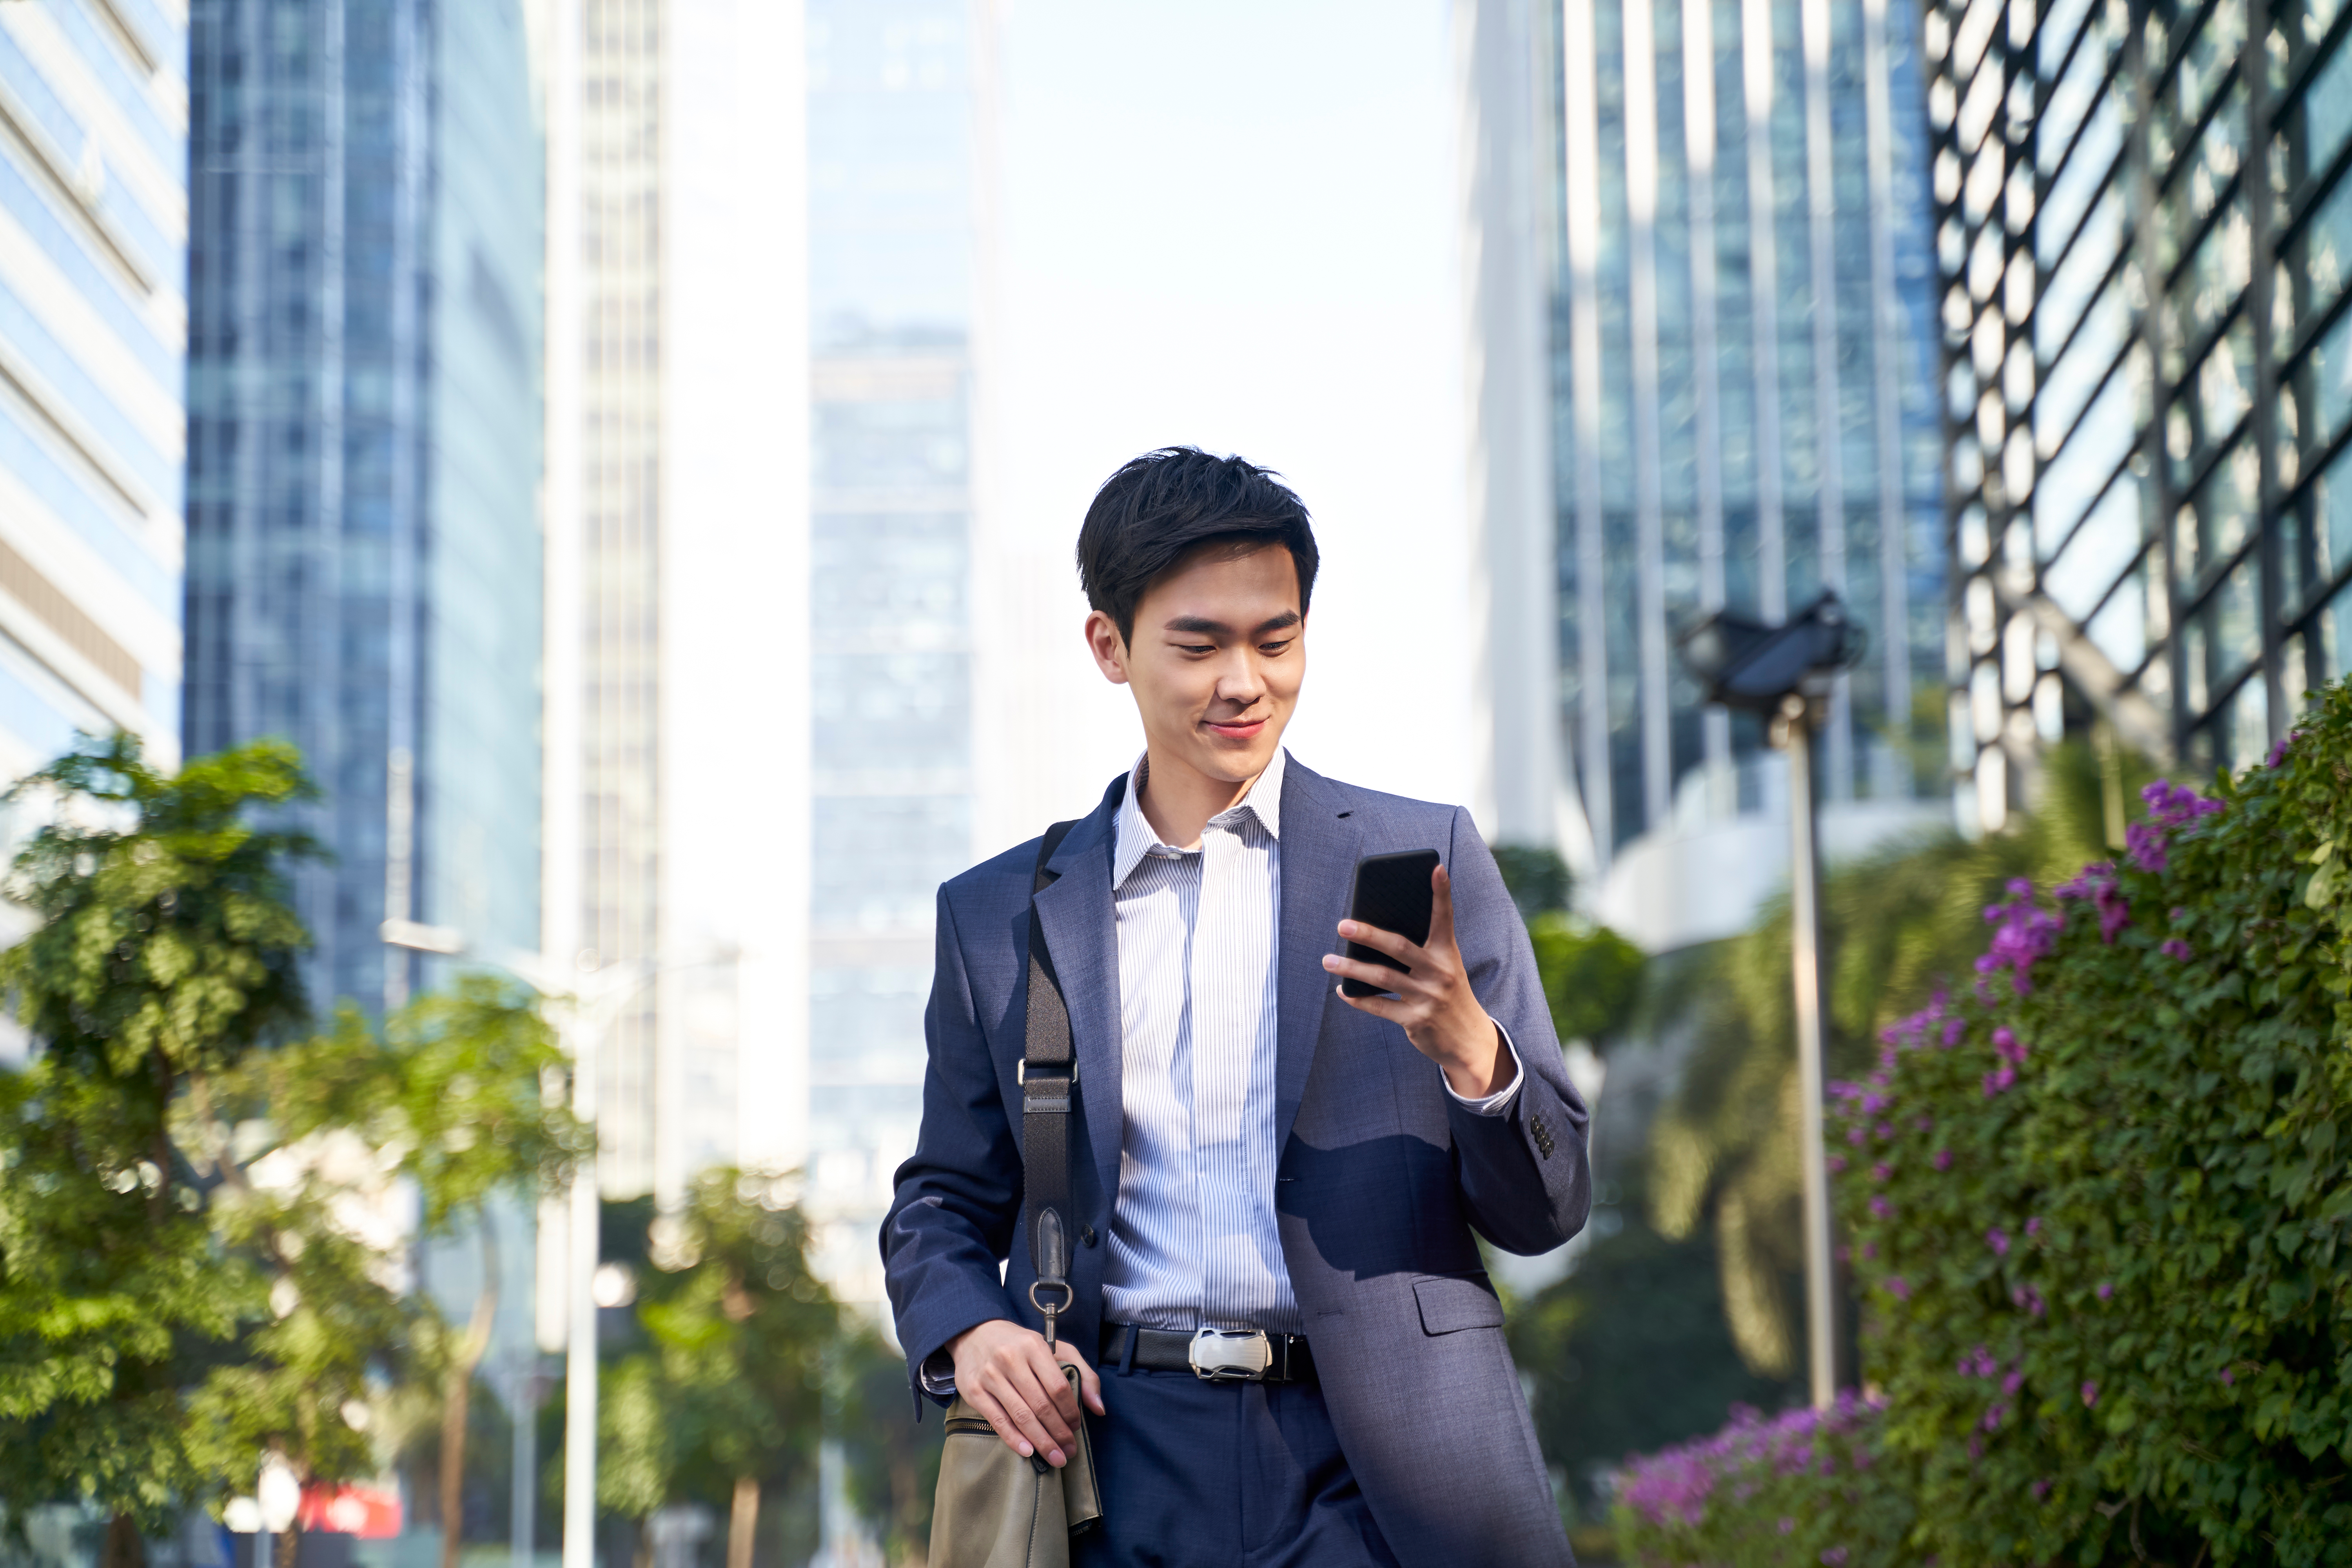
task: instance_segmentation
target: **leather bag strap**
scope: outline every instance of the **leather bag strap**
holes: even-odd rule
[[[1045,1316],[1049,1344],[1056,1337],[1056,1319],[1076,1299],[1068,1279],[1072,1219],[1069,1125],[1076,1097],[1077,1072],[1067,1011],[1034,900],[1056,879],[1046,865],[1076,822],[1065,820],[1050,826],[1042,840],[1034,879],[1028,938],[1028,982],[1024,1057],[1021,1068],[1025,1227],[1037,1279],[1029,1291],[1032,1302]]]

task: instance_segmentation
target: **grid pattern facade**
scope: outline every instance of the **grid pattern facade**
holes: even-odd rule
[[[1775,619],[1833,587],[1872,636],[1871,658],[1840,681],[1822,754],[1825,798],[1904,800],[1939,787],[1940,687],[1935,682],[1945,602],[1934,309],[1920,74],[1909,26],[1879,0],[1568,0],[1536,16],[1552,57],[1549,194],[1555,489],[1559,511],[1560,701],[1573,771],[1598,856],[1670,824],[1685,788],[1704,780],[1703,820],[1758,807],[1759,771],[1738,765],[1763,745],[1753,721],[1708,710],[1672,655],[1672,632],[1686,616],[1726,605]]]
[[[580,233],[582,288],[581,668],[581,967],[667,962],[661,915],[663,478],[664,0],[584,0],[582,10]],[[600,1173],[608,1192],[635,1195],[654,1186],[659,1080],[657,1005],[668,986],[647,986],[622,1005],[598,1046],[599,1103],[653,1112],[608,1116]]]
[[[54,759],[82,731],[131,731],[168,766],[178,754],[184,425],[184,277],[188,225],[186,26],[173,6],[150,0],[53,0],[43,5],[0,5],[0,780],[12,780]],[[30,823],[10,807],[0,813],[0,855]]]
[[[425,960],[381,941],[387,918],[456,923],[485,951],[537,944],[537,296],[539,182],[521,16],[511,4],[436,7],[424,0],[199,0],[192,16],[191,260],[184,746],[194,754],[270,735],[299,745],[325,797],[303,815],[335,858],[296,872],[295,902],[315,939],[309,977],[315,1002],[395,1006],[428,978]]]
[[[2036,743],[2095,723],[2159,760],[2203,768],[2256,761],[2291,725],[2307,693],[2347,670],[2345,614],[2352,610],[2351,293],[2344,288],[2352,254],[2352,11],[2328,0],[2216,0],[2200,6],[2098,0],[1981,0],[1930,7],[1924,21],[1951,457],[1950,749],[1964,807],[1996,826],[2022,791]]]
[[[925,1054],[921,1014],[930,980],[936,887],[971,864],[972,834],[971,619],[971,340],[974,228],[974,6],[962,0],[812,0],[808,7],[812,395],[813,833],[810,1103],[812,1203],[828,1222],[820,1246],[826,1274],[851,1299],[880,1299],[872,1242],[898,1162],[913,1150]]]

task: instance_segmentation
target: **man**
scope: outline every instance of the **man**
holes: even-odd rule
[[[1077,1366],[1107,1517],[1073,1547],[1077,1563],[1112,1564],[1567,1564],[1572,1563],[1474,1235],[1522,1255],[1557,1247],[1582,1226],[1590,1203],[1585,1109],[1565,1076],[1527,936],[1468,814],[1324,780],[1280,748],[1302,684],[1317,552],[1305,507],[1268,469],[1171,447],[1126,464],[1094,498],[1078,539],[1087,645],[1105,677],[1132,692],[1147,739],[1144,756],[1055,847],[1034,909],[1066,1004],[1077,1074],[1069,1129],[1072,1301],[1050,1349],[1029,1287],[1038,1275],[1022,1229],[1021,1089],[1036,840],[984,863],[941,888],[922,1128],[880,1237],[898,1330],[919,1389],[939,1400],[960,1392],[1017,1451],[1063,1465],[1084,1416],[1055,1362]],[[1359,857],[1416,848],[1440,852],[1426,944],[1344,920]],[[1233,1340],[1194,1344],[1202,1328],[1244,1332],[1262,1381],[1206,1381]],[[1417,715],[1371,710],[1359,720],[1415,744]],[[1349,940],[1393,955],[1409,973],[1340,957]],[[1346,977],[1394,993],[1358,999],[1336,994]]]

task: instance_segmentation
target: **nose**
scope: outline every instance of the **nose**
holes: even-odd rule
[[[1265,685],[1253,650],[1244,646],[1233,648],[1221,662],[1215,690],[1216,698],[1244,710],[1255,703],[1265,692]]]

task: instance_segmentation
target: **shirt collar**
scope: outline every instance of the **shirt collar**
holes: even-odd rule
[[[1120,887],[1142,859],[1156,850],[1167,855],[1184,853],[1162,843],[1139,808],[1139,798],[1148,775],[1148,752],[1135,763],[1117,816],[1112,886]],[[1280,808],[1287,752],[1280,746],[1242,801],[1210,820],[1213,825],[1228,825],[1244,813],[1251,815],[1278,844],[1280,837]]]

